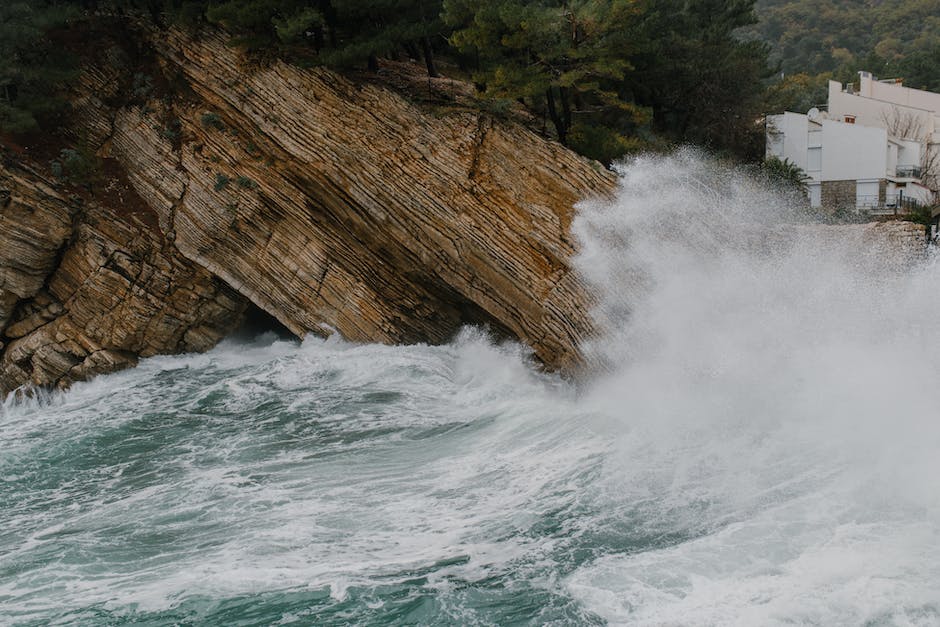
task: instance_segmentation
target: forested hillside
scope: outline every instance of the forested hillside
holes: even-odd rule
[[[850,80],[857,70],[866,69],[882,77],[903,77],[908,86],[940,91],[940,0],[758,0],[755,7],[760,21],[746,30],[747,34],[767,42],[771,47],[771,62],[787,75],[802,73],[813,75],[828,73],[842,80]]]
[[[231,42],[264,63],[278,56],[300,66],[323,65],[342,70],[380,72],[380,59],[415,60],[433,78],[442,73],[474,82],[480,106],[496,115],[521,105],[544,124],[546,133],[583,154],[607,163],[627,153],[689,142],[749,160],[762,156],[761,113],[786,109],[803,111],[824,101],[827,79],[850,80],[863,68],[883,77],[901,76],[909,86],[940,91],[940,0],[730,0],[158,0],[16,0],[0,3],[0,133],[52,131],[68,122],[67,88],[84,56],[95,52],[95,41],[82,37],[96,28],[179,27],[195,32],[221,27],[230,33]],[[147,85],[128,85],[130,96]]]
[[[579,152],[606,162],[632,151],[687,141],[747,158],[759,155],[763,83],[767,79],[766,45],[734,36],[738,28],[754,23],[753,0],[659,0],[644,2],[627,0],[233,0],[17,0],[0,4],[0,130],[19,132],[54,128],[68,112],[63,89],[77,68],[78,59],[94,42],[74,48],[75,35],[106,19],[192,29],[223,27],[231,34],[231,44],[244,48],[263,62],[278,56],[299,65],[379,71],[381,58],[414,59],[433,77],[443,70],[476,83],[481,106],[495,114],[520,104],[545,122],[546,132]]]

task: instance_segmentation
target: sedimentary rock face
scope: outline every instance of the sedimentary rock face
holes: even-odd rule
[[[6,330],[0,388],[26,383],[57,384],[131,363],[140,355],[208,348],[227,331],[249,299],[296,334],[337,332],[354,341],[446,342],[462,324],[480,323],[526,342],[550,368],[577,364],[579,340],[590,332],[590,297],[568,264],[575,247],[568,232],[577,200],[612,192],[614,175],[516,123],[497,120],[466,107],[424,108],[381,86],[354,82],[324,69],[304,70],[279,62],[263,67],[251,64],[219,36],[160,32],[136,35],[151,39],[154,65],[187,89],[153,96],[149,102],[119,105],[122,57],[113,45],[100,63],[87,66],[74,99],[76,133],[123,168],[144,211],[92,202],[81,210],[36,175],[6,173],[15,183],[0,185],[0,210],[10,245],[0,264],[0,322]]]

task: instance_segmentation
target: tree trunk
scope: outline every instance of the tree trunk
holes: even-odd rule
[[[379,68],[377,56],[374,52],[369,54],[368,59],[368,70],[374,73],[378,72]]]
[[[555,126],[559,142],[566,146],[566,134],[567,130],[562,119],[559,115],[556,106],[555,99],[551,86],[546,91],[546,100],[549,116]]]
[[[334,49],[337,48],[336,24],[337,20],[336,12],[330,0],[321,0],[318,4],[320,11],[323,16],[329,41],[330,47]]]
[[[438,78],[440,75],[437,70],[434,62],[433,53],[429,38],[426,35],[421,38],[421,42],[427,69],[428,75],[434,78]]]
[[[564,87],[559,88],[563,117],[563,122],[566,130],[570,129],[572,125],[572,116],[570,104],[570,92],[568,88]]]

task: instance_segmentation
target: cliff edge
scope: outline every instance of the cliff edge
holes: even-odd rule
[[[237,325],[245,309],[254,303],[297,335],[338,333],[352,341],[443,342],[466,323],[486,324],[525,343],[550,368],[571,368],[579,362],[578,344],[590,331],[591,296],[569,265],[575,246],[568,231],[577,200],[611,194],[617,182],[610,172],[519,125],[461,106],[430,108],[376,84],[351,80],[325,69],[301,69],[279,61],[257,64],[226,44],[222,33],[150,32],[144,55],[115,42],[84,69],[75,99],[75,133],[102,157],[119,165],[149,216],[129,211],[122,200],[67,197],[36,169],[8,163],[0,175],[0,394],[24,384],[59,385],[135,363],[138,356],[208,349]],[[145,87],[127,98],[130,79]]]

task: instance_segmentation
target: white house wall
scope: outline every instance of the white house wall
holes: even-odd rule
[[[808,118],[804,115],[790,112],[768,116],[767,121],[768,127],[768,134],[773,136],[773,141],[768,136],[767,149],[767,156],[775,156],[779,158],[788,160],[807,172],[807,142]]]
[[[773,135],[767,141],[767,155],[789,160],[801,168],[815,181],[828,181],[870,179],[877,180],[885,177],[888,165],[888,148],[887,133],[884,129],[843,123],[832,120],[822,120],[820,124],[810,122],[806,115],[788,112],[783,114],[768,116],[769,134]]]
[[[915,125],[922,135],[929,134],[935,130],[934,121],[935,115],[933,111],[894,102],[874,99],[842,91],[842,84],[837,81],[829,81],[828,112],[830,119],[844,121],[847,116],[854,116],[856,125],[885,128],[892,120],[899,119],[905,121],[909,119],[916,121]]]
[[[940,94],[927,91],[913,89],[894,83],[884,83],[874,80],[871,75],[863,73],[860,77],[860,85],[859,94],[866,97],[932,112],[936,114],[940,113]]]
[[[923,145],[919,142],[907,140],[900,140],[897,161],[897,167],[921,167],[921,153]]]
[[[898,164],[899,147],[896,142],[889,142],[888,146],[887,163],[887,172],[894,172]]]
[[[881,128],[867,127],[854,124],[846,124],[831,120],[822,120],[822,168],[820,180],[825,181],[872,179],[877,180],[885,177],[887,169],[887,132]]]

